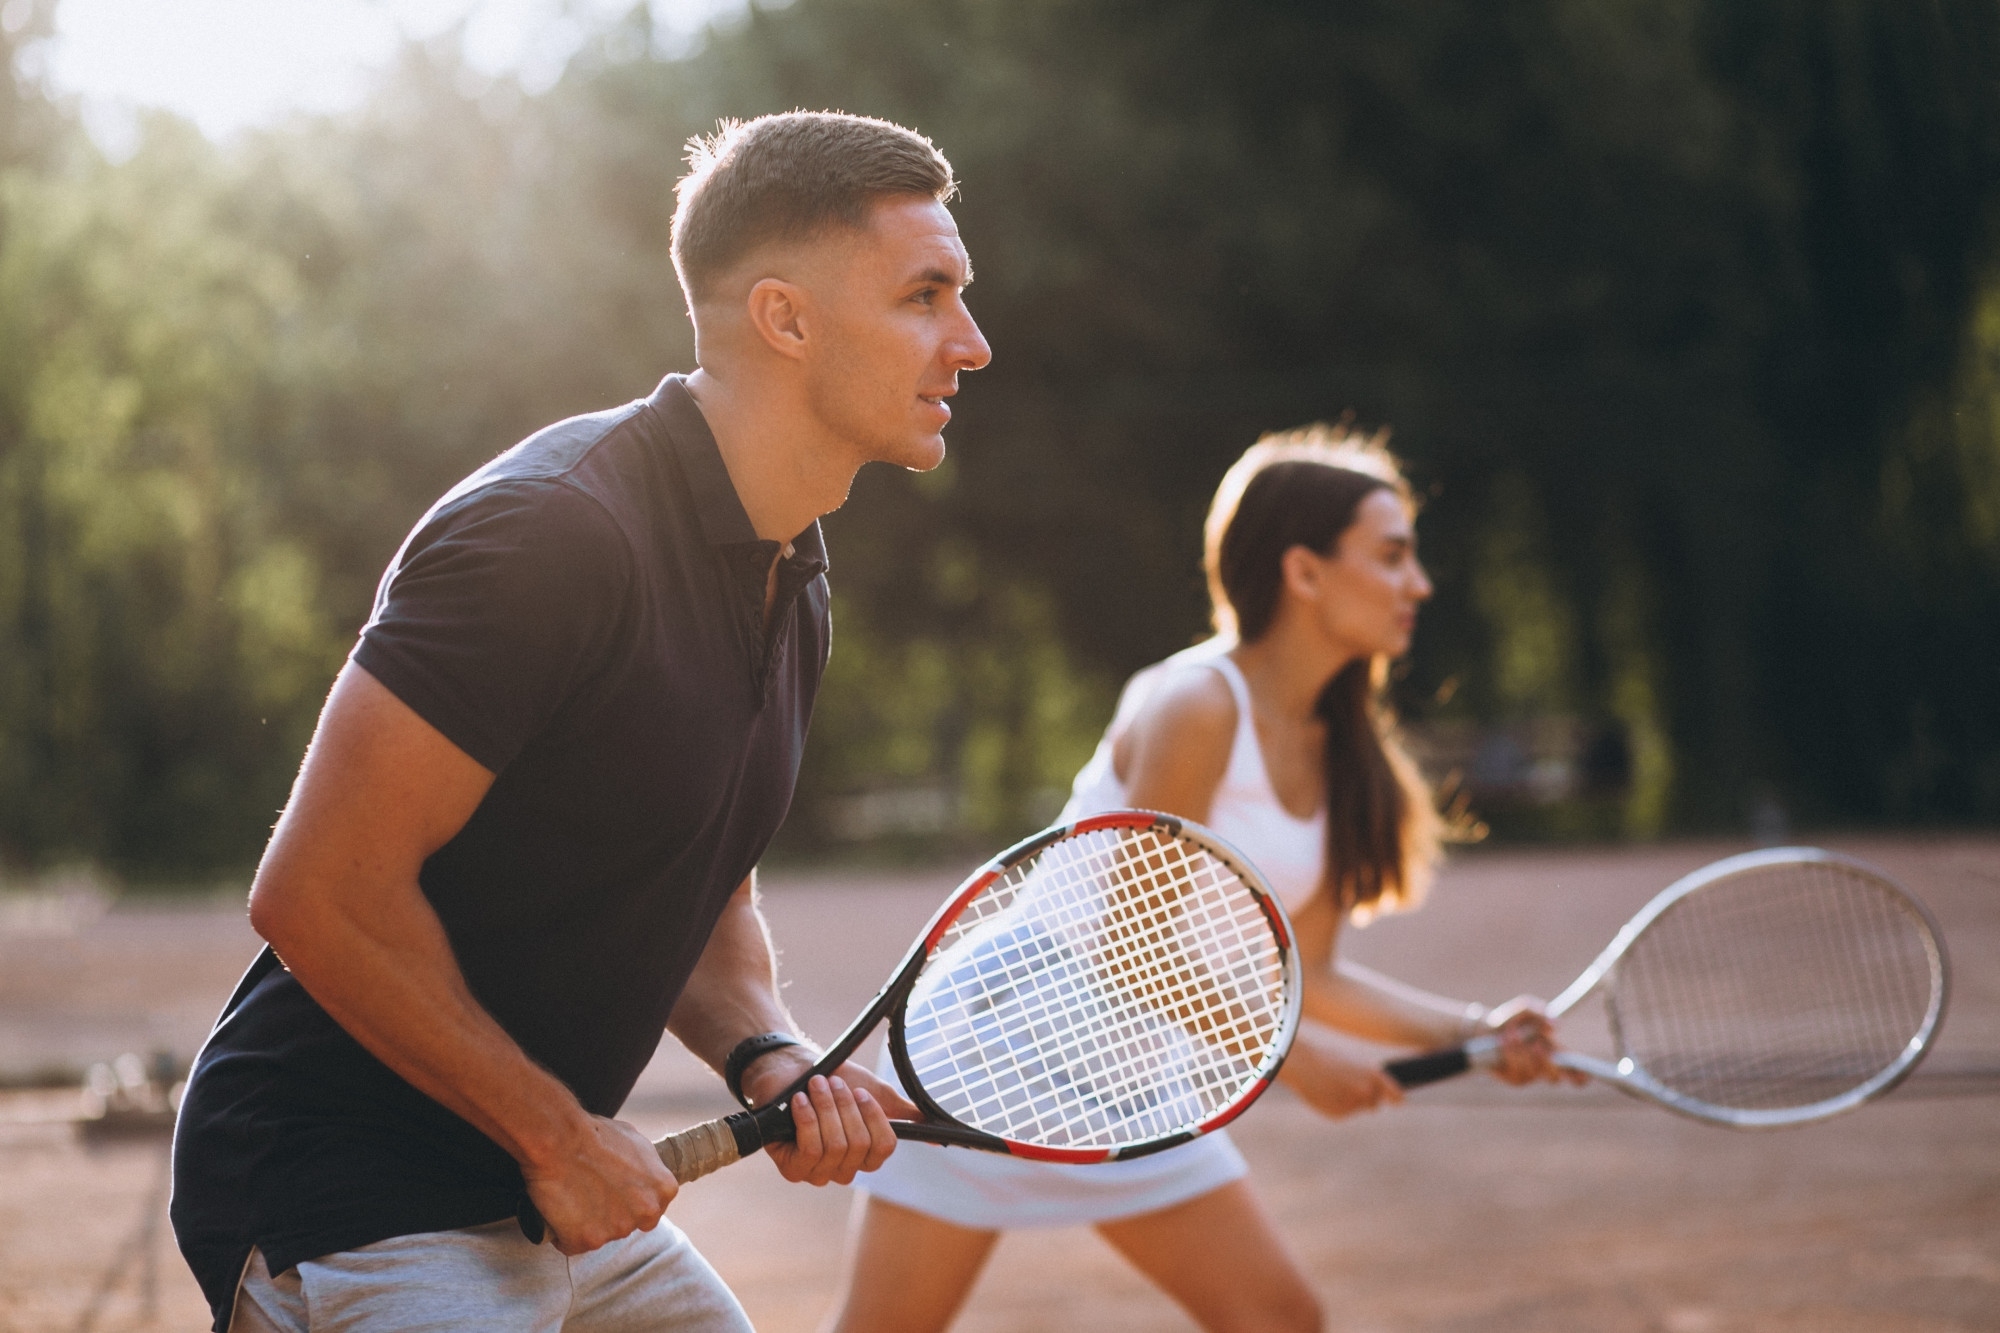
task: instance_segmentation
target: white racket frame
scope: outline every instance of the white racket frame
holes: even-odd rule
[[[1888,898],[1920,925],[1930,964],[1931,996],[1923,1022],[1894,1061],[1863,1083],[1835,1097],[1800,1107],[1748,1109],[1717,1106],[1661,1084],[1622,1048],[1622,1038],[1613,1023],[1613,1038],[1620,1048],[1619,1059],[1610,1061],[1565,1049],[1552,1062],[1693,1119],[1738,1129],[1777,1129],[1813,1122],[1849,1111],[1892,1090],[1917,1066],[1936,1038],[1947,1006],[1950,987],[1950,966],[1938,925],[1926,907],[1898,882],[1878,868],[1853,857],[1820,848],[1796,846],[1766,849],[1729,857],[1691,872],[1658,894],[1624,926],[1587,969],[1547,1007],[1549,1018],[1560,1018],[1613,975],[1622,957],[1644,932],[1677,904],[1723,879],[1760,868],[1803,863],[1835,864],[1872,880]]]

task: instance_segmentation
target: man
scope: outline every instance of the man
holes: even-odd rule
[[[954,189],[948,163],[920,136],[876,120],[795,113],[731,126],[694,146],[674,222],[673,253],[697,333],[697,372],[668,378],[647,400],[550,426],[462,481],[422,519],[385,574],[373,615],[333,690],[251,891],[251,922],[271,944],[232,997],[189,1081],[176,1148],[173,1223],[222,1330],[747,1330],[736,1300],[663,1214],[678,1187],[639,1132],[613,1118],[666,1028],[756,1105],[784,1092],[815,1056],[790,1038],[750,873],[786,810],[829,639],[819,517],[840,505],[863,462],[935,467],[959,374],[991,359],[961,296],[971,270],[946,203]],[[887,1116],[914,1113],[895,1091],[852,1064],[792,1098],[799,1141],[771,1151],[785,1177],[822,1185],[880,1165],[894,1145]],[[532,1245],[514,1220],[526,1197],[547,1222],[552,1245]]]

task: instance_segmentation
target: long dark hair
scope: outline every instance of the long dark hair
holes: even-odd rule
[[[1366,437],[1340,428],[1318,425],[1262,438],[1224,475],[1206,523],[1205,563],[1216,631],[1249,644],[1267,633],[1280,602],[1283,554],[1297,545],[1327,556],[1354,521],[1361,503],[1377,490],[1390,490],[1409,506],[1415,504],[1397,460],[1386,449],[1386,432]],[[1387,658],[1352,661],[1326,684],[1314,707],[1325,728],[1326,867],[1337,905],[1360,918],[1411,905],[1421,896],[1439,857],[1443,829],[1434,794],[1403,746],[1395,717],[1386,700]]]

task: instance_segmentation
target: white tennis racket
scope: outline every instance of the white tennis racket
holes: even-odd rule
[[[1690,873],[1662,892],[1624,926],[1598,958],[1547,1009],[1557,1019],[1595,991],[1605,1002],[1615,1052],[1609,1060],[1564,1049],[1554,1062],[1681,1114],[1733,1128],[1772,1128],[1808,1123],[1851,1109],[1891,1090],[1917,1066],[1937,1036],[1948,998],[1949,966],[1938,928],[1923,904],[1885,873],[1851,857],[1815,848],[1779,848],[1731,857]],[[1494,1062],[1498,1038],[1483,1037],[1463,1046],[1391,1063],[1385,1069],[1405,1087],[1421,1086]]]

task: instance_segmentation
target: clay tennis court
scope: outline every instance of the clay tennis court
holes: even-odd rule
[[[2000,837],[1824,839],[1883,866],[1915,888],[1942,921],[1955,968],[1953,1003],[1940,1044],[1918,1076],[1887,1100],[1821,1126],[1773,1134],[1736,1134],[1683,1121],[1600,1089],[1513,1091],[1483,1079],[1423,1091],[1398,1110],[1338,1124],[1319,1120],[1281,1090],[1246,1115],[1235,1132],[1270,1208],[1318,1285],[1333,1329],[1348,1333],[1642,1333],[1923,1333],[2000,1329]],[[0,1333],[206,1328],[206,1313],[164,1227],[163,1142],[85,1148],[65,1123],[74,1093],[0,1093]],[[98,909],[81,899],[10,904],[0,916],[0,1070],[12,1074],[160,1047],[189,1051],[256,945],[239,912],[227,905]],[[1560,990],[1636,907],[1680,874],[1742,845],[1682,843],[1644,849],[1482,850],[1457,858],[1426,910],[1352,935],[1350,956],[1410,981],[1485,1000]],[[830,1302],[851,1192],[787,1186],[760,1160],[690,1186],[672,1212],[718,1265],[766,1333],[812,1330]],[[962,867],[926,873],[771,876],[765,894],[795,1013],[814,1036],[831,1036],[867,997]],[[1172,1330],[1191,1326],[1086,1232],[1037,1232],[1007,1238],[957,1327],[968,1333],[1055,1329]],[[653,1133],[728,1107],[714,1078],[672,1048],[649,1069],[626,1114]],[[1586,1048],[1598,1037],[1585,1014],[1570,1032]]]

